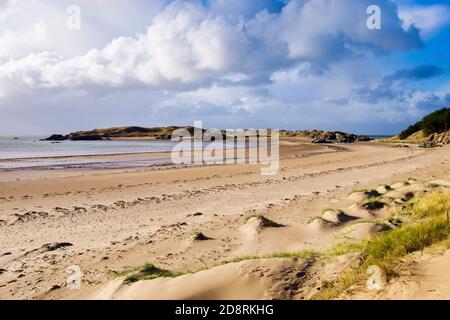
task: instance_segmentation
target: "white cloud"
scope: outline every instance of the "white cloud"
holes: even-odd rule
[[[9,82],[9,87],[15,83],[32,88],[76,88],[93,86],[145,86],[167,90],[183,90],[206,85],[219,81],[237,82],[233,75],[237,74],[246,82],[268,81],[272,72],[298,62],[305,61],[326,66],[345,57],[351,56],[365,48],[369,51],[373,49],[388,51],[415,48],[420,45],[420,40],[414,30],[403,31],[393,5],[388,1],[383,2],[386,6],[384,34],[372,32],[366,28],[366,6],[370,1],[359,1],[357,6],[352,0],[326,0],[304,1],[292,1],[278,14],[270,14],[266,11],[262,11],[250,20],[232,19],[211,10],[198,3],[177,1],[170,5],[154,19],[145,33],[132,37],[118,37],[101,50],[93,49],[84,55],[68,59],[50,52],[32,53],[21,59],[14,59],[0,65],[0,83]]]
[[[416,26],[421,32],[423,36],[428,37],[439,30],[443,27],[450,24],[450,7],[442,5],[418,6],[399,6],[399,16],[403,21],[404,27],[408,28],[412,26]]]
[[[150,1],[130,0],[116,0],[112,1],[98,0],[60,0],[56,1],[42,0],[0,0],[0,59],[21,58],[29,54],[44,51],[55,51],[68,58],[84,54],[90,49],[103,47],[113,39],[122,35],[127,35],[131,36],[138,32],[144,31],[149,22],[163,7],[168,0],[154,0]],[[67,21],[68,17],[67,8],[75,3],[81,8],[82,28],[76,31],[72,31],[67,28]]]

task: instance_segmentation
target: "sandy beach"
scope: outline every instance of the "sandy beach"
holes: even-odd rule
[[[80,168],[9,170],[0,173],[0,299],[302,299],[309,298],[317,288],[317,278],[336,273],[347,264],[346,259],[319,267],[307,259],[238,259],[242,257],[264,256],[279,252],[298,252],[304,250],[326,251],[345,237],[363,238],[373,232],[372,226],[364,225],[344,236],[342,232],[324,223],[310,223],[327,208],[348,208],[355,200],[348,196],[355,190],[395,184],[400,181],[450,181],[450,146],[425,150],[413,145],[414,153],[387,143],[369,142],[351,144],[315,145],[301,139],[284,139],[281,143],[281,162],[279,174],[272,176],[261,176],[259,165],[232,165],[189,167],[161,166],[113,169]],[[129,269],[138,267],[148,262],[173,272],[191,272],[181,277],[141,281],[131,285],[123,283],[117,276]],[[78,265],[82,273],[81,289],[74,290],[66,287],[67,267]],[[449,265],[449,252],[438,258],[441,264],[432,264],[436,270],[425,269],[436,276],[440,266]],[[411,294],[413,298],[429,297],[430,291],[418,289]],[[266,225],[258,219],[261,215],[277,223],[277,227]],[[440,291],[440,298],[450,298],[448,287]],[[366,218],[363,212],[355,209],[352,213],[356,218]],[[198,241],[192,236],[200,233],[208,238]],[[163,154],[140,154],[146,157],[168,156]],[[102,158],[127,157],[121,154]],[[429,262],[423,261],[422,272]],[[400,296],[386,294],[388,299]],[[235,263],[222,263],[235,259]]]

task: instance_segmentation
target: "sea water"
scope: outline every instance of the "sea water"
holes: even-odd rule
[[[116,140],[94,141],[63,141],[59,142],[49,141],[41,141],[42,136],[28,136],[24,137],[0,136],[0,170],[40,168],[50,169],[73,168],[110,168],[141,167],[153,165],[161,165],[172,164],[170,154],[148,156],[141,153],[147,153],[170,152],[179,142],[160,140],[152,141]],[[127,155],[122,157],[114,158],[91,157],[79,158],[73,158],[79,156],[106,155],[115,155],[113,154]],[[235,144],[231,142],[226,144],[226,148],[234,148]],[[204,148],[207,144],[205,143],[197,148],[198,144],[194,146],[194,150]],[[191,142],[180,142],[189,144],[189,149],[191,146]]]

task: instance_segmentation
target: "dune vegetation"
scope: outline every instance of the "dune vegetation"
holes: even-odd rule
[[[383,220],[371,222],[386,225],[380,231],[361,241],[341,242],[335,245],[332,249],[322,252],[307,250],[296,252],[277,252],[273,254],[237,257],[223,262],[218,265],[243,262],[247,260],[272,259],[280,258],[287,259],[312,259],[323,264],[334,261],[338,258],[350,254],[356,254],[359,258],[340,274],[335,281],[324,280],[320,291],[311,297],[315,299],[335,299],[340,297],[344,294],[350,294],[354,288],[364,284],[367,279],[367,271],[370,266],[378,266],[385,277],[384,281],[388,281],[398,276],[397,269],[403,258],[414,252],[423,251],[427,248],[436,244],[445,243],[449,245],[450,225],[449,217],[450,203],[450,194],[440,191],[426,193],[419,197],[409,197],[404,199],[404,204],[401,209],[392,211],[389,216]],[[124,278],[124,282],[128,284],[143,280],[150,280],[158,278],[174,278],[184,274],[163,269],[148,263],[140,267],[129,270],[117,275]],[[379,201],[383,196],[372,191],[367,193],[372,201]],[[252,219],[267,219],[262,216],[254,215],[246,218],[246,223]],[[400,221],[393,225],[392,221]]]
[[[383,272],[387,281],[397,276],[396,268],[400,263],[401,259],[411,253],[423,250],[428,247],[449,240],[450,230],[449,214],[450,204],[450,194],[437,192],[412,200],[401,212],[393,213],[392,216],[399,217],[405,222],[400,227],[383,232],[359,243],[341,243],[335,246],[331,252],[333,256],[339,256],[353,252],[360,252],[362,257],[361,263],[356,267],[351,268],[343,273],[335,283],[331,283],[323,288],[324,289],[313,298],[318,299],[334,299],[347,292],[351,287],[363,283],[367,278],[366,270],[371,266],[378,266]]]

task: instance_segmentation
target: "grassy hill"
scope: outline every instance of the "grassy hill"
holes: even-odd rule
[[[432,113],[424,117],[423,119],[412,125],[403,131],[397,136],[390,139],[393,141],[401,141],[417,143],[421,143],[429,145],[435,145],[450,144],[450,108],[443,108]]]
[[[123,139],[170,139],[172,133],[178,129],[185,129],[191,133],[194,131],[194,127],[177,127],[179,126],[162,127],[146,128],[135,126],[128,127],[118,127],[103,129],[96,129],[89,131],[81,131],[73,132],[67,135],[63,135],[55,134],[44,140],[53,141],[57,141],[70,140],[74,141],[83,140],[100,140]]]

